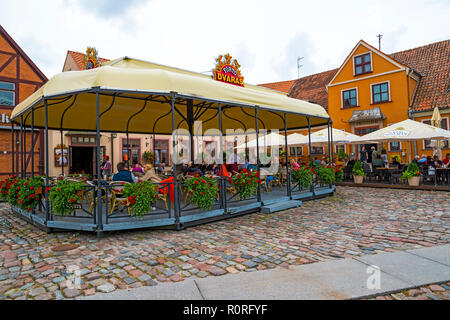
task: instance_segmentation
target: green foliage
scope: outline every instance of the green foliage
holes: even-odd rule
[[[156,194],[156,189],[153,184],[149,181],[140,181],[135,184],[125,184],[123,190],[123,194],[127,199],[128,205],[132,211],[135,216],[142,216],[147,213],[151,210],[151,205],[155,202]]]
[[[32,177],[34,178],[22,179],[20,190],[17,195],[17,205],[22,209],[30,211],[35,208],[39,201],[39,194],[42,190],[42,180],[38,177]]]
[[[345,153],[344,149],[339,149],[338,152],[338,159],[342,161],[343,159],[348,158],[349,158],[349,155],[346,153]]]
[[[317,174],[318,180],[327,185],[330,185],[334,183],[335,181],[335,175],[334,168],[329,165],[321,165],[317,171]]]
[[[81,182],[73,182],[65,180],[61,180],[57,182],[56,186],[51,187],[48,192],[48,198],[50,202],[53,213],[61,215],[67,215],[75,210],[74,204],[79,204],[84,199],[83,194],[84,188],[84,184]]]
[[[361,163],[358,159],[355,163],[355,164],[352,171],[353,171],[354,175],[359,176],[365,177],[365,174]]]
[[[313,179],[313,169],[308,166],[300,166],[302,167],[292,170],[292,179],[296,185],[297,183],[301,189],[308,189],[311,187]]]
[[[402,180],[408,179],[415,176],[420,176],[421,173],[419,168],[417,164],[413,162],[411,162],[408,166],[407,170],[402,173]]]
[[[188,179],[184,182],[188,190],[188,192],[192,194],[191,200],[189,200],[199,208],[203,210],[210,210],[213,205],[217,195],[219,189],[216,180],[211,176],[201,176],[197,174],[196,175]]]
[[[259,177],[259,171],[250,172],[246,169],[242,169],[239,173],[232,176],[229,180],[230,184],[234,186],[239,195],[240,200],[244,200],[252,197],[256,193],[258,184],[261,181]]]

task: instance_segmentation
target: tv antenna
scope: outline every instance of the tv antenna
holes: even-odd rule
[[[379,49],[381,52],[381,38],[384,36],[382,34],[378,34],[376,37],[378,38],[379,45]]]
[[[297,60],[298,78],[300,78],[299,73],[300,75],[300,68],[304,65],[300,65],[300,61],[305,57],[298,57]]]

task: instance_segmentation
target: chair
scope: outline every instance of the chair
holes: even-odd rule
[[[372,169],[370,165],[366,163],[364,163],[363,168],[365,175],[369,180],[369,182],[371,181],[372,173]]]
[[[127,211],[129,215],[131,215],[130,208],[127,204],[127,199],[123,194],[123,189],[126,184],[131,184],[128,182],[115,181],[110,183],[111,195],[110,204],[111,202],[110,214],[114,213],[113,212],[116,207],[120,214],[120,206],[127,206]]]
[[[392,171],[390,177],[390,183],[393,184],[394,182],[394,181],[399,183],[403,182],[401,180],[401,178],[403,171],[399,169],[396,169]]]
[[[352,178],[353,167],[351,166],[347,166],[345,167],[344,168],[344,180],[351,180]]]
[[[436,171],[438,170],[434,170],[434,173],[430,173],[429,168],[429,166],[424,166],[422,172],[422,182],[424,183],[430,181],[430,182],[434,182],[434,185],[437,185],[437,180]]]
[[[167,197],[167,193],[159,192],[160,188],[160,186],[159,185],[155,185],[155,187],[157,194],[158,198],[156,199],[163,201],[165,205],[166,210],[168,210]]]

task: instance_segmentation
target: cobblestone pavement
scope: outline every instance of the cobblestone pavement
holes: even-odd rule
[[[219,276],[227,273],[248,272],[271,268],[365,255],[396,251],[450,243],[450,215],[443,211],[450,207],[450,193],[424,191],[338,187],[335,196],[314,201],[304,202],[302,207],[272,214],[257,213],[177,231],[157,231],[153,230],[110,233],[98,240],[94,234],[66,232],[46,234],[11,213],[6,204],[0,204],[0,299],[61,299],[134,287],[157,285],[164,282],[182,281],[189,277]],[[57,251],[62,244],[72,244],[73,248],[68,251]]]
[[[381,295],[367,300],[450,300],[450,282],[446,282],[448,283],[435,284],[418,288],[403,291],[387,295]]]

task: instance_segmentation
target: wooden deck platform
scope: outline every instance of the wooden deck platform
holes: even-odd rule
[[[420,185],[417,187],[410,186],[407,184],[395,184],[373,183],[368,183],[356,184],[353,182],[339,182],[341,183],[336,183],[337,186],[344,186],[368,188],[379,188],[400,189],[415,190],[438,191],[450,192],[450,186],[442,185]]]

